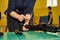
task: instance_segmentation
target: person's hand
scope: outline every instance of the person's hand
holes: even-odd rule
[[[28,29],[24,26],[29,25],[29,21],[27,20],[25,20],[25,22],[23,26],[23,30],[22,28],[23,31],[28,31],[30,29]]]
[[[27,29],[24,25],[22,29],[24,31],[28,31],[30,29]]]
[[[19,20],[21,22],[24,20],[25,16],[23,14],[19,15],[18,21]]]
[[[25,25],[29,25],[29,20],[26,20],[24,24]]]
[[[30,20],[31,16],[30,14],[26,14],[25,17],[26,20]]]
[[[25,17],[25,21],[24,25],[29,25],[29,23],[31,16],[30,14],[26,14]]]
[[[29,24],[28,20],[27,22],[24,23],[22,30],[24,31],[28,31],[29,29],[28,30],[25,26]]]

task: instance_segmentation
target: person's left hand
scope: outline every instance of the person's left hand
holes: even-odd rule
[[[29,25],[29,21],[31,17],[31,15],[30,14],[26,14],[25,17],[25,22],[23,27],[23,31],[27,31],[30,30],[26,28],[26,27],[24,26]]]
[[[24,26],[29,25],[29,21],[26,21],[23,26],[22,30],[24,31],[28,31],[30,29],[28,29]]]
[[[26,14],[25,17],[25,25],[29,25],[29,22],[31,18],[31,15],[30,14]]]
[[[25,18],[25,22],[22,30],[24,31],[28,31],[30,29],[28,29],[24,26],[29,25],[29,23],[31,16],[30,14],[26,14],[24,18]]]
[[[26,14],[25,17],[26,20],[30,20],[31,16],[30,14]]]

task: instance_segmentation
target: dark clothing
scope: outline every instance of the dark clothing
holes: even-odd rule
[[[1,19],[1,11],[0,13],[0,21]]]
[[[20,13],[25,14],[31,14],[33,11],[34,4],[36,0],[9,0],[8,9],[8,13],[9,15],[11,11],[15,11],[17,8],[19,10],[18,13],[22,14]]]
[[[17,29],[19,29],[20,25],[21,22],[13,18],[9,15],[10,13],[10,12],[14,11],[18,13],[19,14],[31,14],[33,12],[33,8],[36,0],[9,0],[8,4],[8,8],[7,13],[8,13],[7,16],[7,27],[8,27],[10,32],[15,31]],[[17,10],[19,11],[16,11]]]
[[[52,12],[49,12],[48,17],[48,23],[49,21],[51,16],[52,16]],[[51,17],[51,21],[50,24],[52,24],[52,19]]]

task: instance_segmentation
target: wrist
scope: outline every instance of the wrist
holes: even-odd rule
[[[30,14],[26,14],[25,16],[25,20],[30,20],[31,16]]]
[[[15,13],[17,12],[12,11],[10,14],[10,16],[16,19],[19,19],[19,14]]]
[[[16,18],[19,20],[20,15],[16,15]]]

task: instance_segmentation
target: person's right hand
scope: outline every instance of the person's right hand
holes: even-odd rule
[[[25,16],[22,14],[20,15],[19,15],[18,19],[21,23],[23,21]]]

